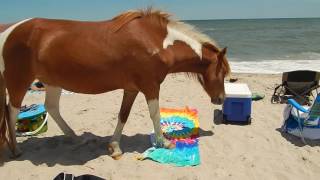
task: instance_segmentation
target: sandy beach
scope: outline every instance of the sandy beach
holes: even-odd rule
[[[232,125],[221,124],[219,112],[221,106],[211,104],[209,98],[198,82],[187,78],[183,75],[169,75],[161,86],[160,107],[181,108],[187,106],[198,109],[200,124],[200,147],[201,165],[194,167],[174,167],[170,165],[164,165],[150,160],[138,161],[136,157],[150,147],[149,135],[153,127],[144,96],[140,93],[135,102],[122,136],[121,146],[124,154],[120,160],[113,160],[108,154],[106,146],[114,131],[117,121],[117,114],[121,105],[122,91],[120,90],[98,95],[70,94],[62,95],[60,106],[62,114],[65,119],[81,139],[88,139],[88,144],[80,145],[73,140],[65,137],[50,116],[47,132],[38,136],[29,138],[18,138],[19,144],[24,152],[22,156],[16,159],[8,158],[9,153],[5,152],[0,165],[0,179],[41,180],[52,179],[61,172],[71,173],[75,175],[91,174],[111,180],[123,179],[184,180],[235,179],[264,179],[283,180],[306,179],[311,180],[319,179],[320,173],[320,142],[309,142],[308,146],[303,144],[300,139],[280,132],[280,128],[283,120],[282,115],[284,104],[271,104],[270,100],[275,84],[281,83],[281,74],[232,74],[239,82],[248,84],[252,92],[257,92],[266,96],[263,100],[252,102],[252,125]],[[23,104],[44,103],[44,93],[40,94],[27,94]]]

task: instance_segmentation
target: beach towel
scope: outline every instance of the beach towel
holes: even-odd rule
[[[160,122],[163,133],[165,138],[169,140],[177,146],[174,149],[156,148],[155,143],[155,139],[154,134],[150,135],[151,142],[154,146],[144,151],[142,159],[150,159],[163,164],[171,164],[175,166],[195,166],[200,164],[199,145],[198,147],[199,137],[199,124],[197,110],[188,108],[182,109],[173,109],[161,108],[160,110],[161,118]]]

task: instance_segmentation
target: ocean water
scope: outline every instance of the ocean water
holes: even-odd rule
[[[186,22],[197,27],[199,30],[208,35],[217,42],[220,47],[228,46],[228,58],[233,72],[260,73],[280,73],[293,70],[306,69],[320,71],[320,18],[301,18],[297,19],[258,19],[236,20],[196,20],[188,21]]]

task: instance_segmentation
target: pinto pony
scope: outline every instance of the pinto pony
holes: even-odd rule
[[[8,124],[1,126],[2,142],[8,141],[14,155],[18,155],[22,152],[17,145],[15,130],[15,122],[23,99],[30,85],[34,79],[38,79],[46,85],[45,105],[48,112],[64,133],[69,136],[76,136],[73,131],[62,118],[59,111],[59,101],[62,88],[73,92],[91,94],[97,94],[118,89],[124,89],[123,99],[118,118],[117,126],[108,146],[113,158],[121,157],[122,152],[119,146],[123,128],[127,120],[130,111],[138,92],[142,92],[146,98],[155,133],[157,145],[168,148],[172,147],[171,143],[163,138],[160,127],[159,98],[160,85],[165,78],[167,74],[182,72],[191,73],[200,83],[211,98],[213,103],[221,103],[225,97],[224,86],[224,78],[230,71],[229,65],[225,56],[227,48],[220,50],[212,39],[197,31],[193,27],[182,22],[171,20],[165,12],[150,10],[132,11],[126,12],[108,21],[94,22],[85,22],[65,20],[58,20],[37,18],[25,20],[12,25],[4,30],[0,36],[0,44],[1,96],[4,100],[0,102],[1,104],[0,124]],[[7,90],[9,99],[8,106],[5,102],[5,90]]]

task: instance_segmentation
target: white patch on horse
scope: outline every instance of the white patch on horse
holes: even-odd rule
[[[21,24],[31,19],[32,18],[24,20],[12,25],[4,31],[5,32],[0,33],[0,70],[1,74],[3,73],[5,69],[4,62],[3,51],[4,45],[7,39],[13,30]]]
[[[163,47],[164,49],[173,44],[175,40],[179,40],[184,42],[187,44],[199,55],[200,59],[202,59],[202,44],[205,43],[209,43],[217,47],[218,47],[215,41],[205,34],[198,31],[195,27],[180,21],[170,21],[167,26],[167,37],[164,39],[163,43]]]
[[[202,58],[202,44],[196,40],[190,37],[177,29],[176,29],[172,27],[168,24],[167,29],[168,34],[167,35],[163,42],[163,48],[166,49],[169,45],[173,45],[174,43],[174,41],[179,40],[185,43],[191,47],[200,58],[201,60]]]

